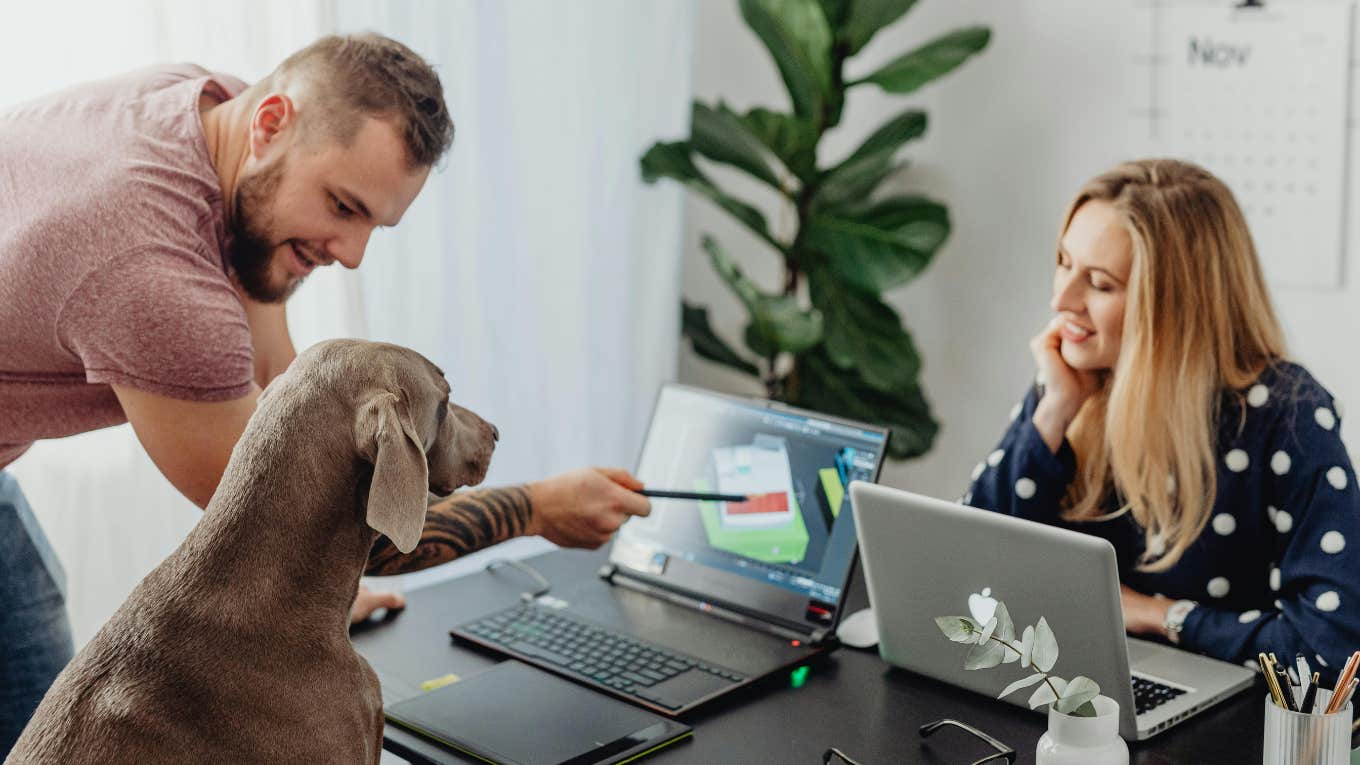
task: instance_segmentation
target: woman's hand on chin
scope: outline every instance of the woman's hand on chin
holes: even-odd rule
[[[1033,421],[1042,438],[1053,453],[1059,451],[1067,430],[1082,406],[1097,390],[1100,384],[1099,377],[1095,372],[1074,369],[1061,356],[1061,330],[1064,320],[1061,316],[1055,316],[1043,330],[1030,341],[1030,348],[1045,387],[1043,397],[1036,408]]]

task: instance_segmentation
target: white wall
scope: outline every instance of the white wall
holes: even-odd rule
[[[1128,0],[1027,0],[926,0],[874,40],[848,72],[861,75],[897,54],[952,28],[981,23],[993,28],[990,47],[949,76],[908,97],[888,96],[868,88],[852,90],[842,126],[825,141],[823,163],[840,159],[881,122],[911,104],[929,110],[928,134],[905,152],[913,164],[901,184],[948,203],[954,223],[952,237],[920,280],[888,296],[913,333],[924,359],[924,387],[943,428],[932,451],[922,459],[887,466],[882,482],[952,499],[964,490],[971,467],[992,448],[1033,371],[1026,343],[1048,318],[1052,255],[1062,210],[1083,181],[1118,161],[1152,153],[1146,123],[1134,115],[1147,104],[1148,70],[1134,62],[1152,48],[1147,8]],[[1295,356],[1342,400],[1360,402],[1360,350],[1348,342],[1360,327],[1360,289],[1352,278],[1342,290],[1273,290]],[[733,1],[701,1],[695,43],[695,90],[700,100],[724,99],[740,109],[762,103],[786,109],[782,85],[763,48],[743,23]],[[708,307],[719,333],[738,345],[745,316],[697,248],[701,232],[714,232],[768,289],[776,287],[776,259],[706,202],[691,198],[688,203],[683,295]],[[700,359],[685,347],[678,370],[682,380],[719,389],[761,393],[753,381]],[[1351,225],[1345,271],[1354,275],[1360,254],[1360,226]],[[1352,160],[1350,221],[1360,221],[1360,177]],[[732,185],[751,196],[751,185]]]

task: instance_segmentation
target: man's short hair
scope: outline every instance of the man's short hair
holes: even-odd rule
[[[406,146],[408,161],[412,167],[429,167],[439,160],[453,142],[454,129],[438,76],[426,60],[401,43],[373,32],[363,34],[324,37],[288,57],[266,78],[251,89],[262,95],[266,90],[281,89],[299,82],[311,107],[299,119],[310,130],[318,127],[344,145],[351,144],[366,116],[394,120]]]

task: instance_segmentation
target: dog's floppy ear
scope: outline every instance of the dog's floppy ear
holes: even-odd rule
[[[415,432],[405,405],[395,394],[385,391],[370,398],[359,407],[355,429],[359,454],[373,463],[373,473],[367,504],[367,522],[370,527],[387,536],[402,553],[408,553],[417,545],[422,533],[428,497],[428,467],[422,445]]]

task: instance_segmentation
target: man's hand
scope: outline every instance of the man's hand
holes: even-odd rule
[[[563,547],[597,548],[607,541],[630,516],[647,516],[650,512],[650,502],[633,490],[642,488],[643,484],[625,470],[610,468],[588,468],[573,471],[530,484],[528,488],[532,512],[529,524],[524,532],[526,536],[539,535]]]
[[[1167,598],[1145,595],[1121,584],[1121,603],[1126,630],[1131,635],[1153,635],[1166,638],[1165,625],[1167,612],[1173,601]]]
[[[405,598],[399,593],[374,591],[361,584],[350,611],[351,624],[359,623],[367,619],[379,608],[385,608],[390,611],[405,608]]]

